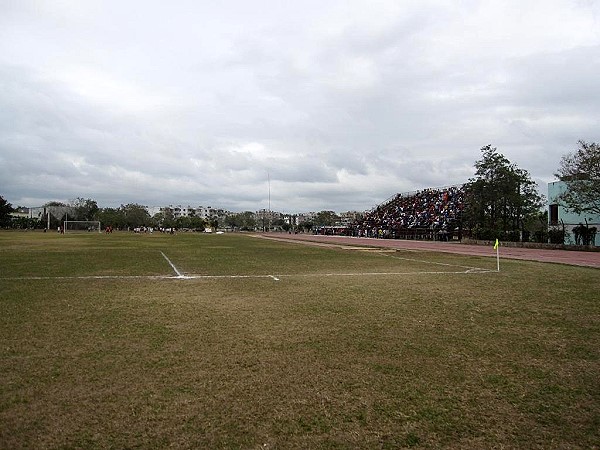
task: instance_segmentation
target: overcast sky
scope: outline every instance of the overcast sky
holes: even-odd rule
[[[396,193],[463,183],[473,176],[473,163],[481,157],[480,148],[489,143],[542,184],[542,193],[558,167],[561,156],[576,149],[577,140],[600,142],[600,0],[499,0],[495,1],[359,0],[333,1],[199,0],[100,0],[0,0],[0,194],[15,206],[38,206],[50,200],[68,201],[77,197],[92,198],[102,207],[134,202],[149,206],[175,204],[220,207],[235,211],[268,208],[283,212],[367,210]]]

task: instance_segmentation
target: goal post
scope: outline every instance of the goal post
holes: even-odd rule
[[[101,221],[80,221],[68,220],[63,222],[63,228],[64,232],[96,232],[101,233]]]

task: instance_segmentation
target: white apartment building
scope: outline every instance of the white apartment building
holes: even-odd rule
[[[162,206],[148,207],[147,210],[151,217],[159,213],[170,212],[173,218],[176,219],[182,217],[198,217],[207,220],[217,219],[218,220],[224,219],[230,212],[226,210],[209,206],[199,206],[197,207],[177,205],[170,205],[168,206]]]

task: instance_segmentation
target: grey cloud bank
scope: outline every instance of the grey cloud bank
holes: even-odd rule
[[[368,209],[397,192],[461,183],[470,178],[481,147],[490,143],[543,184],[551,180],[562,155],[575,149],[577,140],[600,141],[600,58],[600,2],[558,0],[523,2],[436,1],[252,2],[111,2],[0,2],[0,194],[16,205],[36,206],[51,200],[67,200],[80,196],[93,198],[102,206],[117,206],[122,203],[212,205],[234,210],[266,208],[270,178],[272,208],[281,211]]]

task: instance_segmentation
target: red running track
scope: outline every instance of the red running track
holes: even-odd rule
[[[306,234],[265,233],[260,235],[265,238],[272,239],[295,241],[305,241],[330,245],[344,245],[419,250],[442,252],[476,256],[483,256],[496,257],[496,252],[492,246],[470,245],[452,242],[442,242],[364,238],[340,236],[329,236]],[[500,258],[516,259],[600,268],[600,252],[573,251],[567,250],[541,249],[506,247],[500,246]]]

